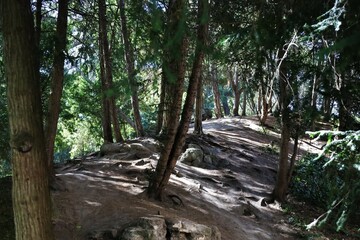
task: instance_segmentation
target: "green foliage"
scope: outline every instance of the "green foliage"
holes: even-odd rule
[[[303,159],[298,166],[297,173],[293,180],[292,189],[293,193],[298,196],[302,196],[302,198],[318,205],[325,204],[327,211],[312,223],[308,225],[308,229],[315,226],[321,226],[326,223],[334,225],[337,231],[342,230],[345,226],[349,219],[354,219],[358,218],[358,208],[360,196],[360,131],[348,131],[344,132],[338,131],[319,131],[317,132],[308,132],[313,137],[320,138],[326,136],[328,137],[328,141],[322,152],[316,157],[313,156]]]
[[[299,161],[297,166],[290,186],[291,192],[294,196],[307,202],[313,205],[324,208],[328,206],[329,193],[331,192],[331,187],[333,186],[328,175],[323,167],[326,162],[326,158],[320,158],[316,160],[317,155],[313,154],[308,154]]]
[[[62,101],[62,109],[59,120],[58,127],[58,133],[56,137],[55,152],[55,161],[60,162],[66,159],[71,158],[88,153],[89,152],[98,150],[101,143],[101,117],[100,112],[101,104],[101,97],[96,93],[100,92],[98,82],[95,81],[95,77],[89,78],[79,74],[74,74],[65,78],[65,86]]]

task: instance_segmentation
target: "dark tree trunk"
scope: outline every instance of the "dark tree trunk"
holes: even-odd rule
[[[160,133],[163,128],[164,117],[165,107],[165,88],[166,82],[165,75],[163,72],[161,82],[160,96],[160,100],[158,109],[157,126],[156,130],[156,134],[160,134]]]
[[[99,14],[99,42],[101,81],[102,85],[103,109],[102,123],[103,127],[103,136],[105,142],[113,142],[113,136],[112,131],[111,124],[113,124],[116,142],[122,142],[123,140],[121,135],[119,123],[118,116],[116,109],[116,103],[115,98],[113,92],[113,83],[112,68],[111,55],[109,47],[107,32],[106,8],[106,4],[105,0],[98,0]]]
[[[241,114],[242,116],[246,116],[247,101],[247,93],[248,92],[244,91],[243,98],[242,108],[242,112]]]
[[[294,138],[293,152],[290,161],[290,165],[287,178],[287,183],[289,186],[292,176],[295,166],[295,161],[297,156],[298,150],[298,143],[299,137],[297,134]]]
[[[196,98],[195,113],[194,132],[194,133],[199,134],[203,134],[203,128],[202,123],[203,117],[202,119],[203,103],[203,91],[202,76],[201,74],[199,78],[198,82],[199,81],[197,89]]]
[[[136,128],[136,133],[138,137],[145,135],[143,128],[139,107],[138,90],[138,85],[136,81],[133,48],[130,39],[130,33],[128,32],[126,15],[125,14],[125,0],[119,0],[120,12],[122,30],[122,34],[124,43],[125,51],[125,56],[127,65],[128,81],[130,87],[131,93],[131,100],[134,117],[134,121]]]
[[[176,129],[171,128],[171,132],[169,131],[168,139],[170,140],[166,145],[164,150],[161,155],[156,170],[156,175],[154,179],[150,184],[149,189],[149,195],[154,198],[162,200],[163,192],[170,178],[172,172],[181,153],[182,148],[185,142],[186,134],[187,134],[191,117],[197,89],[202,67],[202,63],[204,56],[204,47],[206,44],[207,29],[208,13],[208,0],[198,0],[199,5],[198,10],[199,22],[197,43],[195,53],[195,59],[193,65],[188,87],[187,94],[181,118],[181,121],[178,128]],[[182,67],[178,74],[185,75],[185,58],[183,60]],[[178,93],[182,92],[182,89],[178,89]],[[179,9],[183,10],[183,6]]]
[[[184,83],[186,63],[185,63],[187,48],[187,40],[185,34],[185,32],[181,30],[185,27],[181,21],[184,16],[186,6],[184,0],[173,0],[169,2],[168,15],[167,35],[170,46],[165,47],[165,53],[163,69],[165,87],[165,107],[164,120],[162,128],[162,134],[166,131],[165,137],[166,137],[165,145],[163,149],[155,171],[155,176],[149,184],[148,193],[150,197],[161,200],[165,175],[165,174],[177,131],[181,109],[183,87]],[[177,34],[177,39],[171,39]],[[166,121],[166,119],[171,119],[171,121]],[[173,99],[169,99],[171,95]],[[171,108],[171,112],[167,110]],[[171,52],[174,54],[167,54]]]
[[[225,94],[222,98],[222,105],[224,110],[224,114],[225,116],[229,116],[230,114],[230,108],[228,104],[228,103],[227,99],[228,100],[226,95]]]
[[[239,79],[237,66],[235,66],[234,68],[234,72],[233,74],[231,70],[229,73],[230,80],[232,91],[233,89],[234,97],[234,104],[232,114],[233,112],[233,116],[239,116],[239,112],[240,98],[242,90],[240,87],[240,84]]]
[[[36,58],[37,58],[33,19],[30,5],[30,1],[20,1],[2,0],[0,3],[0,16],[3,30],[4,44],[5,73],[7,80],[8,108],[9,114],[10,138],[12,169],[12,185],[14,217],[16,236],[17,240],[26,240],[30,239],[49,240],[54,239],[51,218],[51,205],[48,178],[45,144],[43,129],[42,113],[40,95],[40,86]]]
[[[60,110],[62,92],[63,88],[64,74],[64,66],[66,45],[67,33],[68,0],[59,0],[57,24],[54,55],[52,74],[51,93],[49,99],[47,123],[46,124],[45,132],[46,142],[47,155],[50,178],[50,183],[54,183],[53,182],[55,178],[55,174],[53,166],[54,152],[54,147],[57,128]]]
[[[210,71],[210,74],[212,86],[214,98],[214,102],[215,108],[214,110],[216,118],[218,119],[223,117],[223,115],[221,107],[221,100],[220,93],[218,85],[218,84],[217,80],[216,82],[215,69],[212,68]]]
[[[288,187],[288,155],[289,151],[290,131],[290,110],[288,107],[289,103],[289,99],[287,91],[288,85],[288,81],[290,81],[286,78],[285,67],[280,65],[280,76],[278,76],[279,81],[280,93],[280,97],[279,102],[281,110],[281,125],[282,123],[281,134],[280,149],[278,169],[276,182],[275,187],[273,191],[273,196],[275,200],[282,202],[285,200],[286,194]]]

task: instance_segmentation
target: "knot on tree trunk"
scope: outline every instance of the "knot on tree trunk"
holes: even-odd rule
[[[13,138],[11,142],[11,147],[21,153],[26,153],[32,150],[34,140],[33,136],[30,133],[22,131],[21,132],[14,134]]]

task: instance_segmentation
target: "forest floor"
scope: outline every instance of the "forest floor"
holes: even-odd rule
[[[147,157],[133,155],[130,157],[124,153],[101,156],[94,154],[71,160],[57,167],[58,186],[62,189],[52,192],[54,211],[54,224],[56,239],[89,239],[102,231],[118,229],[141,217],[161,214],[167,221],[188,220],[209,226],[217,226],[224,240],[253,239],[263,240],[290,239],[329,239],[319,232],[306,232],[298,226],[294,220],[315,216],[313,209],[295,201],[285,208],[276,202],[267,205],[266,200],[270,195],[275,183],[278,157],[278,145],[280,138],[276,120],[270,116],[267,128],[260,127],[255,117],[237,118],[203,121],[204,135],[200,136],[191,134],[190,128],[187,143],[200,146],[208,160],[197,167],[178,162],[174,173],[166,190],[166,195],[162,202],[149,200],[144,193],[148,184],[148,173],[155,168],[159,153],[158,151]],[[318,146],[308,140],[301,140],[299,157],[308,152],[316,152]]]

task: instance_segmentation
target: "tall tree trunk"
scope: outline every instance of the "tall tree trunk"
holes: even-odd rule
[[[166,89],[165,85],[166,85],[165,73],[163,73],[162,76],[160,90],[160,100],[158,109],[157,126],[156,130],[156,134],[160,134],[161,130],[163,129],[163,125],[165,112],[165,93]]]
[[[57,24],[54,55],[52,72],[51,93],[49,98],[48,113],[47,121],[45,131],[46,143],[47,155],[50,178],[50,183],[54,182],[55,176],[55,172],[53,167],[54,153],[54,147],[57,128],[60,110],[62,92],[63,88],[64,74],[64,66],[66,45],[67,33],[68,0],[59,0]]]
[[[124,140],[123,136],[122,136],[120,127],[119,118],[119,114],[115,99],[115,97],[112,97],[110,100],[110,108],[111,120],[113,124],[112,123],[115,138],[116,142],[123,142]]]
[[[285,67],[280,65],[279,75],[278,77],[279,81],[280,93],[279,102],[281,110],[281,125],[282,123],[281,134],[280,149],[278,169],[276,182],[275,187],[273,191],[273,198],[278,201],[283,202],[285,199],[288,186],[288,155],[289,151],[290,131],[290,111],[288,107],[289,103],[289,99],[287,91],[288,85],[288,80],[285,73]]]
[[[199,22],[197,42],[195,53],[195,59],[193,65],[188,87],[187,94],[179,126],[173,133],[175,134],[170,136],[170,131],[168,138],[171,143],[167,143],[160,157],[156,170],[156,175],[154,179],[150,184],[149,189],[149,195],[154,198],[162,200],[163,192],[170,178],[172,172],[181,153],[182,148],[185,142],[186,135],[188,130],[191,117],[197,89],[202,67],[202,63],[204,56],[204,47],[206,44],[208,13],[208,0],[199,0],[198,3],[198,16]],[[185,74],[185,57],[182,64],[183,68],[181,74]],[[183,92],[180,88],[177,90]]]
[[[243,94],[242,110],[241,116],[246,116],[247,100],[247,94],[246,89]]]
[[[230,109],[227,99],[228,101],[226,93],[221,99],[222,107],[223,105],[224,114],[225,116],[229,116],[230,114]]]
[[[102,120],[104,139],[105,142],[113,142],[113,137],[112,133],[111,122],[113,124],[116,142],[120,142],[124,140],[121,135],[119,123],[118,116],[116,109],[116,103],[114,95],[112,69],[111,55],[109,47],[107,32],[106,9],[106,0],[98,0],[99,14],[99,39],[100,61],[101,80],[102,86],[103,108],[103,118]]]
[[[181,111],[182,96],[185,74],[185,70],[186,66],[185,62],[187,49],[187,40],[184,31],[181,30],[185,28],[183,19],[186,5],[185,0],[173,0],[169,2],[168,13],[168,23],[166,31],[167,40],[168,42],[164,50],[163,76],[165,87],[165,107],[164,120],[162,128],[162,134],[167,133],[164,135],[166,138],[165,145],[163,149],[155,171],[155,176],[149,184],[148,195],[153,198],[161,199],[163,189],[160,185],[163,181],[169,158],[175,139]],[[173,121],[166,121],[166,119],[170,119]],[[173,39],[175,35],[177,35],[176,39]],[[173,99],[169,99],[171,95]],[[167,110],[171,108],[171,112]]]
[[[210,74],[212,86],[214,98],[214,100],[215,110],[214,108],[216,118],[218,119],[223,117],[223,115],[221,105],[221,101],[219,89],[217,80],[216,79],[215,73],[215,69],[213,69],[213,66],[210,66]]]
[[[138,85],[136,81],[135,70],[134,58],[133,49],[130,39],[130,33],[128,32],[126,15],[125,12],[125,0],[119,0],[120,12],[122,30],[122,34],[125,48],[125,56],[127,65],[128,81],[130,87],[131,93],[131,100],[134,117],[134,120],[136,128],[136,133],[138,137],[145,135],[143,128],[139,107],[138,90]]]
[[[0,16],[3,29],[4,45],[5,71],[7,82],[8,105],[10,129],[10,139],[12,167],[12,190],[16,240],[32,239],[47,240],[54,239],[51,218],[51,205],[49,187],[44,135],[43,128],[39,77],[36,61],[36,46],[34,32],[33,18],[29,1],[20,1],[2,0],[0,3]]]
[[[236,65],[234,68],[234,75],[231,70],[229,73],[229,74],[231,86],[232,89],[234,94],[234,102],[233,111],[233,116],[239,116],[239,112],[240,98],[242,90],[239,85],[240,85],[239,81],[238,70]]]
[[[203,104],[203,89],[202,76],[201,74],[199,78],[198,82],[199,81],[197,89],[196,97],[195,114],[194,133],[199,134],[203,134],[202,118]]]

